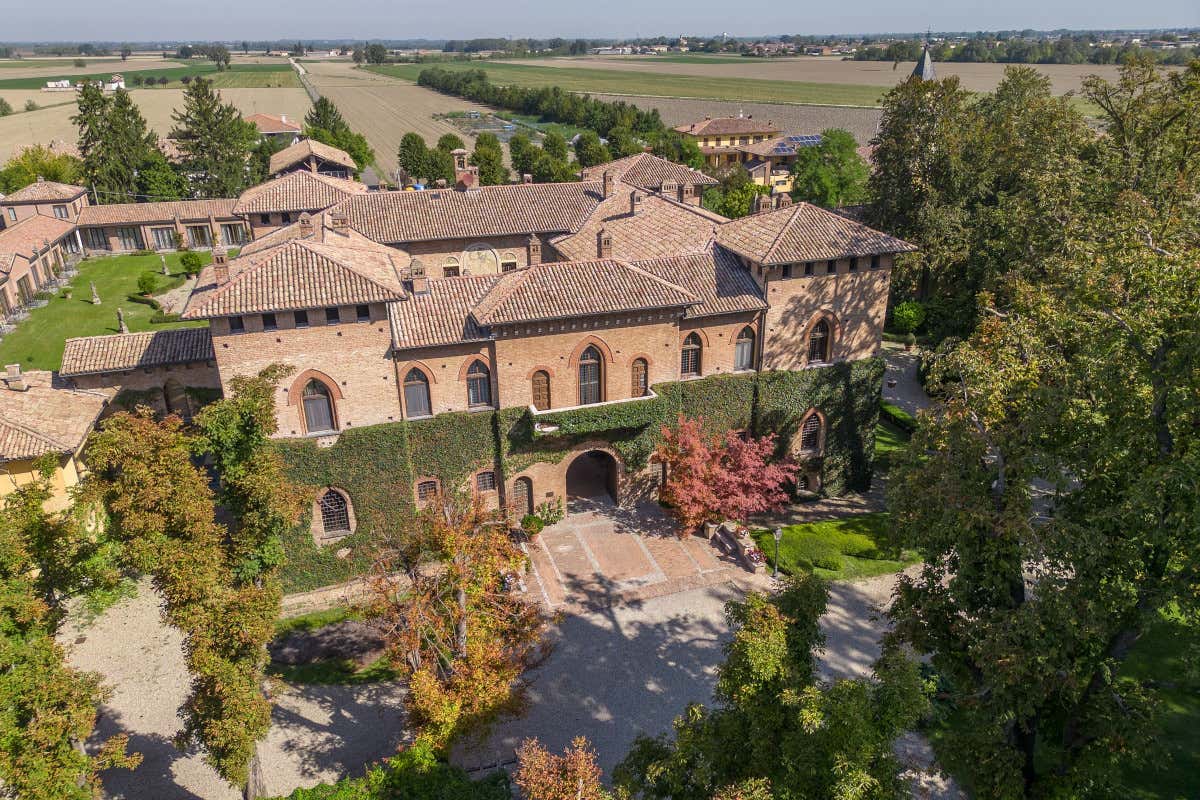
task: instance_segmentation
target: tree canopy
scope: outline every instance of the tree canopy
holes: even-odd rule
[[[240,112],[232,103],[224,103],[210,80],[197,78],[184,90],[184,106],[172,114],[175,126],[170,135],[176,139],[183,158],[183,168],[195,193],[204,198],[234,197],[249,185],[247,165],[251,152],[260,139],[255,125],[242,119]]]
[[[831,209],[863,202],[867,196],[868,165],[857,152],[857,142],[849,132],[841,129],[829,129],[822,132],[820,145],[799,149],[791,171],[793,179],[792,197]]]

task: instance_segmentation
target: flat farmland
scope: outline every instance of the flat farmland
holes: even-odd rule
[[[401,137],[409,131],[421,134],[431,147],[442,134],[453,133],[463,138],[469,148],[473,147],[473,138],[447,122],[433,118],[435,114],[473,110],[485,112],[490,110],[482,106],[428,90],[410,83],[355,69],[351,62],[305,62],[309,79],[320,94],[334,102],[353,129],[365,135],[375,151],[377,165],[386,173],[391,174],[397,167],[397,152]]]
[[[548,69],[629,72],[650,76],[666,75],[696,78],[802,82],[825,85],[846,85],[890,87],[907,77],[916,65],[912,62],[902,62],[894,68],[892,62],[858,61],[843,60],[837,57],[810,57],[763,59],[680,55],[676,56],[651,56],[552,58],[537,62]],[[973,91],[992,91],[1003,77],[1006,64],[938,62],[934,65],[939,77],[958,75],[964,88]],[[1050,78],[1053,91],[1057,94],[1080,90],[1083,77],[1095,74],[1110,80],[1118,76],[1116,65],[1048,65],[1031,65]],[[528,62],[500,62],[507,65],[520,66]],[[642,94],[666,94],[658,91],[647,91]]]
[[[693,98],[753,102],[798,103],[873,107],[878,104],[885,90],[881,86],[810,82],[797,80],[768,80],[724,75],[719,71],[745,66],[741,64],[692,65],[718,71],[708,76],[696,76],[673,72],[672,68],[688,68],[687,64],[642,64],[623,61],[605,62],[598,66],[580,67],[575,60],[546,60],[535,64],[508,62],[455,62],[438,65],[448,69],[483,69],[494,84],[538,87],[558,86],[565,90],[581,93]],[[380,74],[415,81],[423,69],[431,65],[417,64],[395,64],[368,68]]]
[[[598,99],[612,101],[619,100],[631,103],[645,110],[657,109],[665,123],[674,126],[701,120],[706,116],[735,116],[740,113],[773,122],[789,133],[811,134],[830,128],[840,128],[849,131],[862,146],[875,136],[882,113],[879,109],[812,105],[791,105],[650,97],[598,95],[592,95]]]
[[[31,112],[23,112],[0,118],[0,161],[6,160],[17,150],[27,145],[49,142],[52,138],[74,143],[78,133],[70,118],[76,111],[73,95],[66,95],[64,104]],[[228,102],[232,102],[245,115],[256,113],[285,114],[292,118],[301,119],[311,107],[307,93],[302,88],[222,88],[219,93]],[[131,89],[132,96],[152,130],[165,137],[173,125],[172,112],[182,105],[182,89]],[[23,105],[12,101],[20,95],[0,89],[0,94],[18,109]],[[43,97],[61,97],[46,92]]]
[[[170,59],[164,60],[160,55],[140,57],[135,55],[123,63],[119,58],[84,58],[85,67],[76,67],[72,58],[0,60],[0,79],[23,78],[47,78],[60,76],[65,77],[96,74],[107,70],[107,75],[152,69],[175,68],[182,66],[182,62]]]
[[[233,64],[229,70],[220,71],[210,62],[197,62],[184,65],[171,61],[146,61],[146,66],[98,71],[93,67],[78,70],[76,74],[56,70],[41,76],[16,75],[16,70],[0,73],[0,92],[9,89],[42,89],[48,80],[62,79],[81,80],[104,80],[119,71],[131,86],[131,77],[157,78],[164,77],[168,79],[168,86],[181,86],[182,77],[203,76],[213,81],[217,87],[262,88],[284,88],[301,86],[294,72],[286,62],[273,64]]]

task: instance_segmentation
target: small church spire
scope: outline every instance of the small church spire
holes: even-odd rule
[[[936,76],[928,42],[924,46],[922,54],[917,63],[912,73],[912,76],[927,81],[935,80]]]

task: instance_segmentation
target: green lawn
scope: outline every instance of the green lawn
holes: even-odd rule
[[[886,419],[881,418],[875,429],[875,455],[874,460],[876,473],[885,473],[889,470],[892,456],[905,447],[910,438],[908,433]]]
[[[780,571],[789,574],[808,572],[830,580],[859,579],[897,572],[920,559],[910,550],[898,554],[882,552],[877,545],[890,521],[887,512],[875,512],[837,519],[784,527],[779,554]],[[751,534],[766,557],[768,568],[774,567],[775,544],[772,532],[760,529]]]
[[[1130,677],[1157,681],[1162,705],[1156,739],[1164,745],[1167,757],[1152,759],[1158,769],[1151,767],[1127,772],[1129,796],[1138,800],[1179,800],[1196,797],[1200,770],[1200,679],[1195,666],[1195,654],[1200,645],[1200,629],[1190,625],[1176,613],[1164,612],[1158,622],[1136,644],[1123,671]]]
[[[561,68],[522,64],[472,61],[436,64],[448,70],[483,69],[497,85],[558,86],[565,90],[578,92],[665,96],[738,101],[838,105],[877,106],[884,92],[884,87],[771,80],[678,75],[669,73],[622,71],[588,68]],[[379,74],[414,81],[429,64],[389,64],[363,67]]]
[[[71,283],[72,298],[67,300],[59,293],[44,307],[32,310],[30,317],[0,341],[0,364],[19,363],[27,369],[53,370],[60,368],[65,339],[75,337],[119,333],[116,315],[117,306],[122,308],[130,332],[185,327],[204,327],[206,322],[152,324],[149,319],[157,312],[148,305],[129,301],[127,296],[138,293],[137,283],[139,276],[145,271],[160,272],[159,255],[139,256],[125,255],[88,259],[79,264],[79,274]],[[166,254],[168,266],[176,283],[180,276],[179,253]],[[89,282],[94,282],[103,304],[92,305]],[[160,287],[168,280],[159,274]],[[201,253],[206,263],[210,254]]]
[[[182,85],[180,78],[202,76],[212,79],[217,87],[257,88],[262,87],[300,87],[299,79],[288,64],[234,64],[226,71],[218,72],[215,65],[210,62],[191,64],[182,67],[176,61],[164,61],[162,66],[141,66],[120,70],[129,88],[135,88],[131,82],[132,75],[150,78],[166,77],[169,81],[162,88],[177,88]],[[85,80],[106,80],[114,74],[114,70],[83,75],[65,75],[0,79],[0,89],[41,89],[48,81],[66,79],[73,83]]]

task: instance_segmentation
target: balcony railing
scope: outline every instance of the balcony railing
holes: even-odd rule
[[[603,416],[598,412],[615,407],[635,405],[659,399],[659,396],[649,388],[644,396],[605,401],[597,403],[539,410],[532,405],[528,406],[533,422],[533,431],[535,436],[553,436],[561,433],[564,427],[573,428],[569,423],[573,418],[588,417],[592,424],[587,426],[590,430],[601,430],[607,427],[602,423],[596,428],[597,418]],[[614,418],[607,428],[631,427],[631,420]],[[568,429],[568,434],[577,432]]]

